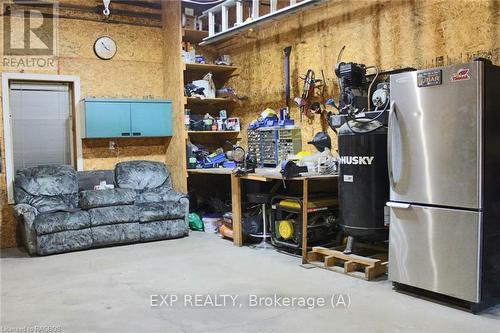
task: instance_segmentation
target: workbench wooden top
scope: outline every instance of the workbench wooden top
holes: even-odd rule
[[[273,168],[257,168],[254,173],[250,173],[239,177],[243,179],[262,181],[282,180],[282,175]],[[188,173],[199,174],[229,175],[232,175],[233,168],[209,168],[207,169],[188,169]],[[302,176],[290,178],[287,180],[321,179],[325,179],[338,178],[338,174],[330,174],[326,175],[316,174],[311,174]]]
[[[231,168],[206,168],[204,169],[187,169],[188,173],[197,174],[207,174],[226,175],[231,175],[233,169]]]

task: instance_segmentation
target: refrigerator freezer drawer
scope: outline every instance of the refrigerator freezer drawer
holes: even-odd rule
[[[390,210],[389,274],[389,280],[435,292],[472,302],[480,302],[479,269],[480,233],[481,213],[463,210],[446,209],[413,205],[399,207],[388,202]]]

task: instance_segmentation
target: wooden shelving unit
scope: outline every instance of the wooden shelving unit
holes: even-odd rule
[[[188,63],[183,65],[183,70],[184,84],[201,79],[206,73],[211,73],[217,89],[224,86],[229,78],[239,68],[236,66],[231,66],[211,64]],[[231,110],[239,101],[233,98],[223,98],[219,97],[211,98],[184,97],[185,108],[190,110],[190,114],[199,116],[207,113],[214,117],[219,117],[220,110],[226,110],[228,117],[231,117]],[[198,131],[184,130],[186,139],[194,144],[198,144],[210,149],[215,149],[224,146],[227,141],[236,143],[240,138],[240,131]],[[182,41],[191,43],[194,46],[196,53],[205,56],[208,62],[212,62],[218,54],[212,49],[200,47],[199,44],[205,37],[208,37],[208,31],[201,31],[183,28],[182,31]],[[188,174],[230,174],[232,169],[188,169]]]

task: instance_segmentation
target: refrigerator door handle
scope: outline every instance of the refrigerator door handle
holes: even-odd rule
[[[397,184],[395,180],[394,181],[393,166],[392,152],[393,130],[393,122],[394,122],[393,118],[396,117],[395,110],[395,101],[391,101],[390,106],[388,120],[388,125],[387,148],[387,154],[388,172],[390,185],[392,189],[396,189],[395,188]]]
[[[405,203],[391,202],[387,202],[386,205],[388,207],[402,209],[407,209],[411,208],[411,204]]]

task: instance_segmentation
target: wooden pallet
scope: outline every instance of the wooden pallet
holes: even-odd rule
[[[312,250],[307,253],[307,259],[308,263],[318,267],[331,270],[367,280],[374,280],[386,274],[388,259],[387,252],[382,250],[368,256],[364,256],[357,254],[345,254],[339,249],[341,248],[330,249],[322,247],[313,247]],[[374,252],[372,248],[371,252]]]

